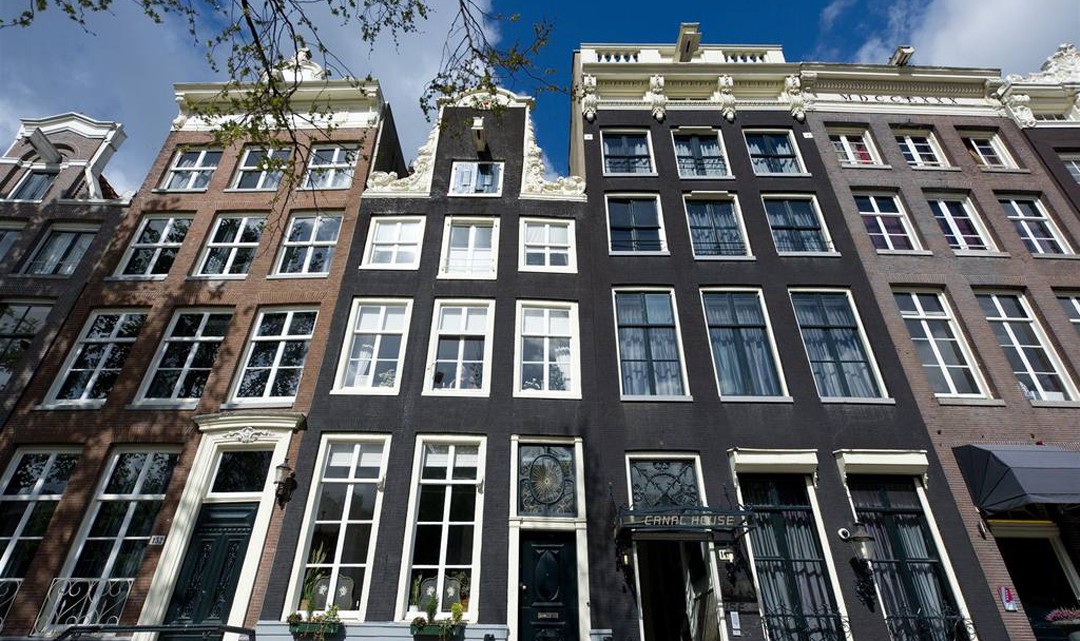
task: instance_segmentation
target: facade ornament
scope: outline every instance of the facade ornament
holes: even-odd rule
[[[189,117],[183,108],[184,98],[178,95],[174,98],[178,105],[179,111],[178,115],[172,120],[172,129],[177,130],[181,129],[186,125]]]
[[[313,61],[311,51],[306,47],[300,47],[293,58],[281,61],[275,70],[275,74],[282,80],[288,83],[297,84],[307,81],[317,80],[322,81],[328,78],[327,72],[318,64]]]
[[[794,74],[786,77],[784,83],[784,89],[779,97],[780,101],[790,105],[791,114],[798,122],[804,122],[806,111],[813,99],[807,93],[803,91],[802,81],[799,75]]]
[[[578,176],[559,177],[554,180],[546,180],[545,175],[545,169],[542,149],[537,145],[534,126],[531,116],[526,116],[524,162],[522,182],[520,193],[521,197],[526,198],[584,200],[585,184],[584,179]]]
[[[722,116],[729,122],[734,122],[736,113],[736,99],[733,93],[734,78],[729,75],[720,75],[717,79],[717,89],[711,97],[711,101],[718,103]]]
[[[596,77],[592,75],[584,75],[582,78],[581,90],[582,94],[581,101],[583,115],[588,122],[592,122],[596,119],[599,98],[596,92]]]
[[[645,102],[650,106],[652,116],[658,121],[662,122],[665,117],[668,98],[664,93],[664,77],[658,74],[651,77],[649,83],[649,91],[645,93],[644,98]]]
[[[1021,94],[1011,94],[1006,97],[1005,102],[1018,124],[1023,128],[1035,127],[1037,121],[1030,107],[1031,99],[1029,95]]]
[[[257,430],[249,426],[226,433],[223,437],[224,440],[234,440],[240,443],[246,444],[250,444],[263,439],[271,437],[272,433],[267,430]]]
[[[1044,84],[1055,84],[1080,83],[1080,53],[1074,44],[1061,44],[1057,49],[1042,65],[1040,71],[1025,76],[1018,74],[1010,74],[1006,79],[1011,82],[1018,82]]]
[[[425,196],[429,195],[433,175],[434,161],[440,128],[437,123],[432,129],[426,142],[419,149],[410,174],[399,178],[396,172],[372,172],[366,184],[365,195],[412,196]]]

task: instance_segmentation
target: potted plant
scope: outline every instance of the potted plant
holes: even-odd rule
[[[459,586],[459,598],[463,612],[468,612],[470,599],[471,588],[470,575],[464,571],[458,571],[450,576],[457,581]]]
[[[1058,608],[1053,610],[1046,615],[1045,620],[1055,625],[1064,628],[1068,641],[1080,641],[1080,607],[1073,607],[1069,608]]]
[[[463,609],[460,602],[455,602],[451,607],[451,617],[444,619],[436,619],[438,608],[437,598],[431,595],[426,604],[426,616],[415,617],[410,626],[410,632],[416,640],[427,639],[439,639],[440,641],[459,640],[463,638],[466,624],[463,620]]]
[[[329,574],[325,568],[318,567],[309,571],[305,577],[302,585],[299,609],[307,612],[308,619],[312,617],[316,597],[315,593],[316,587],[320,581],[328,578]],[[321,541],[318,546],[312,550],[308,563],[318,565],[325,563],[326,553],[324,545]]]
[[[290,633],[297,639],[310,639],[314,641],[323,641],[328,637],[337,636],[342,630],[343,626],[339,614],[337,605],[333,605],[325,612],[313,615],[309,612],[306,618],[298,613],[291,614],[286,620],[288,624]]]

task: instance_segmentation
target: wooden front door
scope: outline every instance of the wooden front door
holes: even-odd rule
[[[520,538],[519,637],[521,641],[579,641],[576,541],[574,532],[549,532],[523,531]]]

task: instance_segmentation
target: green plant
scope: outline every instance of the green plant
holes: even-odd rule
[[[425,609],[429,623],[434,624],[436,615],[438,610],[438,595],[436,594],[429,597],[425,605]]]
[[[422,575],[418,575],[413,578],[411,589],[410,605],[411,605],[418,609],[420,605],[420,588],[422,579]]]
[[[455,602],[451,607],[451,620],[452,624],[456,625],[462,623],[463,613],[463,608],[461,602]]]
[[[329,576],[328,572],[323,567],[317,567],[308,571],[304,579],[302,590],[302,601],[307,601],[306,609],[308,620],[312,619],[314,609],[315,597],[315,590],[318,583]],[[326,552],[324,542],[320,541],[317,547],[312,550],[307,564],[320,565],[326,562]]]

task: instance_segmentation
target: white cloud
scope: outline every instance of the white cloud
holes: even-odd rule
[[[889,5],[885,28],[867,36],[854,58],[861,62],[884,63],[897,44],[912,44],[916,50],[914,63],[924,65],[967,66],[1000,68],[1005,73],[1025,73],[1037,70],[1043,61],[1061,42],[1074,41],[1080,36],[1080,4],[1075,0],[1040,0],[1036,2],[1019,2],[1015,0],[933,0],[917,3],[907,0],[899,0]]]
[[[206,67],[203,42],[194,42],[183,24],[174,21],[156,26],[142,14],[135,3],[115,3],[109,13],[92,15],[88,25],[94,34],[87,34],[56,10],[45,11],[29,29],[6,29],[0,41],[0,86],[5,87],[0,99],[0,148],[6,149],[18,129],[18,118],[41,117],[75,110],[94,118],[122,122],[129,137],[104,172],[119,192],[140,188],[176,113],[172,83],[221,80]],[[417,33],[401,35],[397,48],[389,38],[382,38],[373,49],[361,41],[355,27],[340,28],[338,19],[317,20],[321,36],[355,75],[362,77],[370,73],[380,81],[386,99],[392,103],[398,132],[406,159],[412,158],[431,130],[417,103],[426,83],[439,68],[446,36],[457,4],[438,2]],[[476,3],[485,11],[490,10],[490,0]],[[491,29],[488,36],[499,36]]]
[[[836,20],[843,12],[854,4],[857,0],[833,0],[820,12],[819,23],[820,28],[823,32],[831,29]]]

